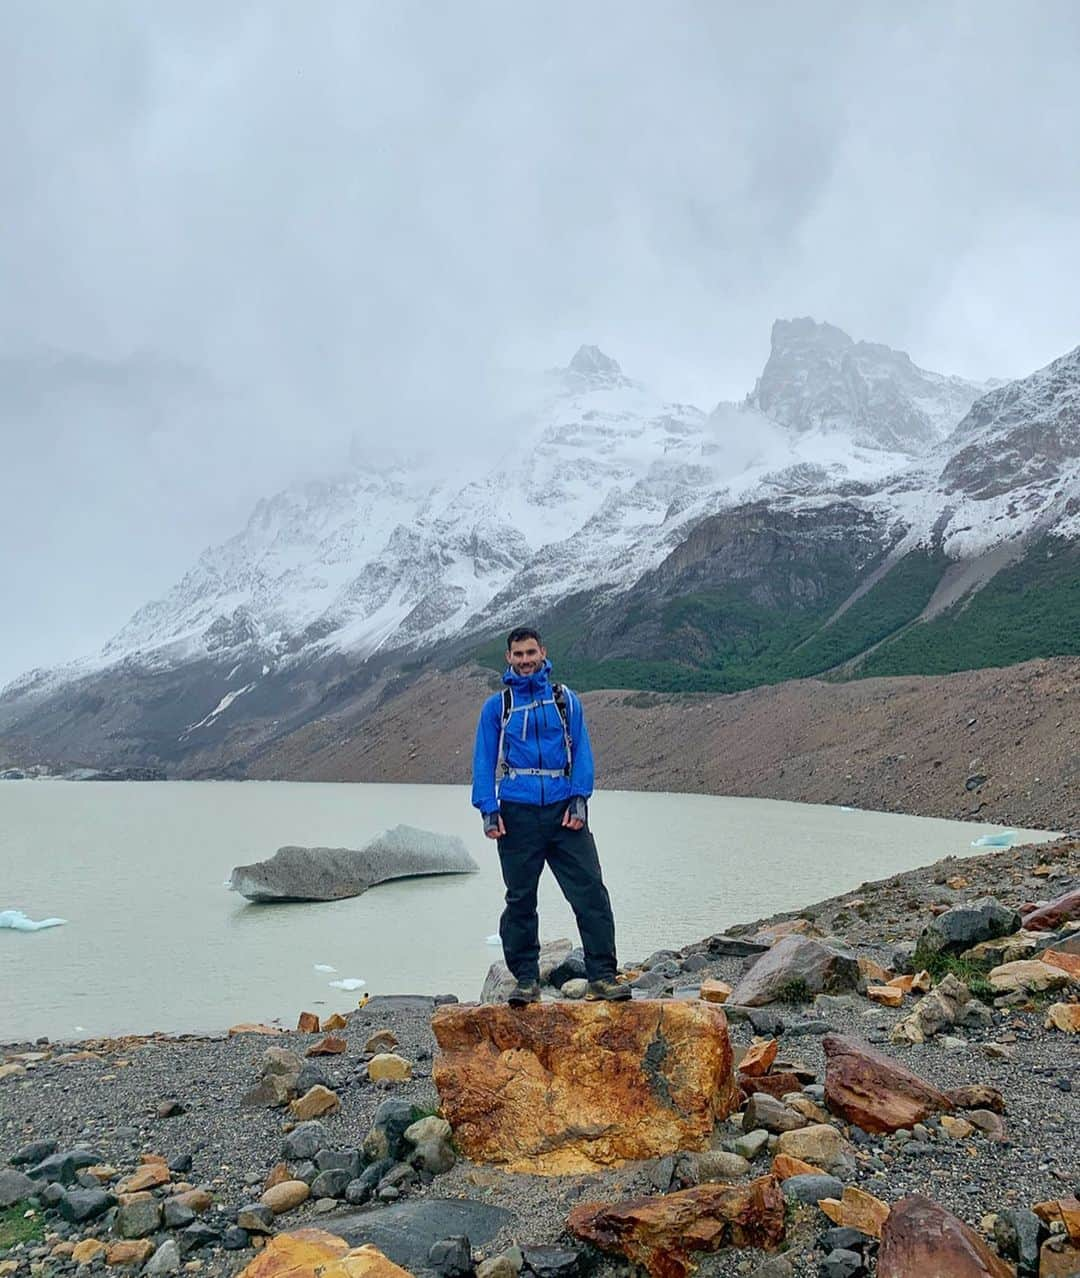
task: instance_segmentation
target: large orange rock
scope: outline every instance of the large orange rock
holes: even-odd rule
[[[366,1244],[351,1250],[339,1259],[320,1267],[310,1274],[305,1274],[302,1278],[412,1278],[412,1274],[393,1262],[372,1244]]]
[[[834,1113],[870,1132],[892,1132],[912,1125],[934,1114],[951,1110],[955,1107],[947,1095],[905,1068],[892,1058],[857,1040],[839,1035],[826,1035],[822,1042],[826,1058],[825,1097],[828,1108]]]
[[[238,1278],[411,1278],[408,1272],[395,1264],[370,1243],[350,1250],[349,1244],[341,1238],[318,1229],[308,1228],[274,1236],[242,1272]]]
[[[262,1251],[243,1270],[239,1278],[283,1278],[285,1274],[294,1275],[298,1278],[341,1258],[349,1251],[349,1244],[339,1237],[319,1229],[307,1228],[277,1235],[271,1238]]]
[[[784,1238],[784,1199],[779,1183],[771,1174],[741,1185],[708,1183],[678,1192],[608,1204],[582,1204],[571,1212],[567,1224],[571,1233],[605,1251],[621,1254],[633,1263],[643,1266],[653,1278],[684,1278],[696,1268],[689,1253],[715,1251],[724,1246],[773,1248]]]
[[[719,1006],[699,1001],[636,1001],[619,1003],[577,1003],[562,1001],[516,1008],[503,1004],[446,1005],[436,1009],[431,1023],[441,1052],[432,1071],[444,1117],[451,1123],[460,1151],[475,1161],[505,1165],[510,1171],[564,1175],[705,1146],[716,1120],[732,1112],[738,1104],[726,1018]]]
[[[1014,1278],[1014,1269],[993,1252],[974,1230],[935,1202],[916,1194],[894,1204],[884,1224],[877,1266],[877,1278]]]

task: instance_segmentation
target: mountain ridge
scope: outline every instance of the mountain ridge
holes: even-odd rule
[[[452,473],[433,485],[404,469],[390,467],[297,486],[258,503],[240,534],[207,551],[167,595],[144,606],[96,657],[59,670],[29,673],[0,693],[0,733],[16,730],[103,746],[96,688],[146,687],[127,723],[112,722],[113,737],[168,761],[199,750],[235,730],[255,743],[294,726],[343,687],[380,686],[384,671],[434,647],[466,653],[523,615],[568,620],[571,660],[601,663],[611,658],[671,662],[707,680],[717,662],[760,682],[816,672],[812,661],[850,661],[891,636],[860,621],[870,606],[905,627],[919,619],[954,566],[992,560],[998,546],[1016,546],[1015,560],[1038,539],[1075,540],[1080,523],[1079,348],[1030,376],[979,394],[975,384],[918,369],[904,354],[853,340],[831,325],[778,320],[769,363],[747,401],[704,411],[655,398],[597,347],[581,346],[566,369],[554,371],[528,426],[486,472]],[[903,581],[904,607],[880,604]],[[1005,467],[996,487],[979,472]],[[975,572],[968,593],[986,584]],[[943,423],[963,406],[950,431]]]

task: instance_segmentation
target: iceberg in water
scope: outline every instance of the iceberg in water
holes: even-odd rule
[[[1016,836],[1016,830],[1007,830],[1000,833],[982,836],[971,843],[973,848],[1000,848],[1010,847]]]
[[[66,924],[67,920],[55,916],[38,921],[31,920],[23,911],[14,909],[0,911],[0,928],[7,928],[22,931],[36,931],[60,925]]]
[[[345,978],[338,980],[332,981],[328,983],[331,987],[349,991],[353,991],[366,985],[366,981],[359,978]]]
[[[416,876],[475,873],[479,868],[460,838],[402,825],[379,834],[360,849],[284,846],[267,860],[233,868],[229,887],[255,902],[288,901],[331,901],[359,895],[375,885],[388,880]]]

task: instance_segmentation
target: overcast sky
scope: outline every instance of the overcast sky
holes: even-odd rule
[[[255,497],[343,458],[346,440],[401,440],[439,450],[488,428],[507,370],[565,363],[580,342],[597,342],[633,376],[702,407],[747,393],[766,358],[772,319],[807,314],[908,351],[921,366],[978,378],[1022,376],[1080,342],[1080,151],[1074,138],[1080,65],[1080,7],[1071,1],[857,4],[804,0],[758,4],[547,0],[542,4],[199,0],[6,0],[0,7],[0,683],[31,665],[52,663],[97,647],[139,604],[168,586],[204,545],[240,527]],[[42,352],[63,352],[119,365],[115,384],[70,363],[41,371]]]

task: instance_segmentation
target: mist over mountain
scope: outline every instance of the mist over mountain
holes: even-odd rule
[[[414,658],[479,649],[522,616],[540,620],[556,639],[566,664],[585,685],[732,688],[825,670],[851,661],[880,662],[877,645],[968,600],[1049,537],[1074,547],[1080,498],[1080,445],[1076,435],[1077,351],[1018,382],[991,388],[916,368],[905,355],[806,319],[775,324],[769,361],[747,400],[706,410],[655,396],[596,346],[582,346],[566,365],[528,382],[531,408],[516,402],[486,467],[470,457],[431,468],[384,461],[299,483],[258,501],[241,531],[205,551],[165,596],[147,602],[98,652],[61,667],[27,672],[0,696],[0,730],[99,758],[105,739],[128,741],[121,752],[167,760],[214,748],[236,731],[257,743]],[[124,709],[112,704],[117,688],[128,689]]]

